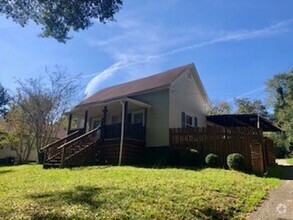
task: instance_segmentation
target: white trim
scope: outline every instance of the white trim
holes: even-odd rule
[[[204,99],[207,104],[207,105],[211,106],[211,103],[206,91],[200,78],[196,68],[194,64],[190,64],[189,68],[188,68],[178,77],[170,84],[171,89],[173,85],[179,80],[183,77],[185,76],[188,71],[191,71],[192,74],[196,84],[198,87],[201,93],[204,98]]]
[[[185,113],[185,126],[188,127],[194,127],[194,120],[192,116],[188,114]],[[191,119],[191,125],[189,124],[187,124],[187,117],[190,117]]]
[[[135,104],[144,108],[148,108],[148,109],[152,108],[152,106],[148,104],[128,97],[124,97],[126,98],[122,98],[106,102],[100,103],[90,103],[74,107],[70,112],[71,113],[78,112],[82,110],[88,110],[91,106],[91,108],[96,107],[108,105],[114,103],[120,102],[125,102],[127,101],[131,103]]]
[[[93,117],[92,116],[91,121],[90,129],[93,129],[94,121],[95,121],[99,120],[101,124],[102,120],[102,117]]]
[[[110,115],[111,119],[110,117],[111,121],[111,124],[115,124],[113,122],[113,117],[117,117],[118,118],[117,123],[119,123],[121,118],[121,115],[117,114],[112,114]]]
[[[120,167],[122,160],[123,144],[124,132],[124,123],[125,119],[124,121],[125,117],[125,102],[122,101],[120,102],[122,106],[122,116],[121,131],[120,146],[119,156],[119,160],[118,164]]]
[[[133,121],[134,123],[134,114],[141,113],[142,113],[143,117],[142,122],[143,126],[146,126],[144,125],[145,119],[145,111],[143,110],[137,110],[139,111],[135,111],[131,112],[131,123],[134,124]]]

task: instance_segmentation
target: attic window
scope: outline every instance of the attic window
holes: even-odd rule
[[[186,76],[187,78],[187,79],[191,80],[192,79],[192,75],[189,71]]]

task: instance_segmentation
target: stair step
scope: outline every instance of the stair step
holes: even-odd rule
[[[60,168],[60,163],[44,163],[43,166],[43,168],[46,168],[44,169],[49,168]]]

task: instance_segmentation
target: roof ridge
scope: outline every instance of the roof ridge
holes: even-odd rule
[[[165,74],[166,72],[181,68],[186,67],[186,68],[194,64],[192,63],[188,63],[190,64],[181,65],[183,66],[176,67],[166,70],[162,72],[154,73],[156,74],[149,75],[142,78],[135,79],[130,81],[123,82],[118,84],[107,87],[106,87],[95,92],[94,95],[97,92],[102,91],[104,90],[113,88],[123,85],[130,83],[132,83],[136,81],[145,80],[145,79],[153,77],[161,74]]]
[[[158,88],[164,86],[170,85],[187,70],[195,64],[192,63],[170,69],[151,75],[145,77],[115,85],[101,89],[96,92],[90,96],[82,100],[77,106],[88,104],[92,103],[101,102],[115,98],[130,96],[139,92],[147,91]]]

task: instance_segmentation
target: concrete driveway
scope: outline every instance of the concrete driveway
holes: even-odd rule
[[[278,189],[272,190],[267,198],[257,210],[250,215],[246,220],[293,220],[293,166],[287,164],[285,159],[277,160],[277,162],[282,168],[284,172],[284,176],[282,179],[282,185]]]

